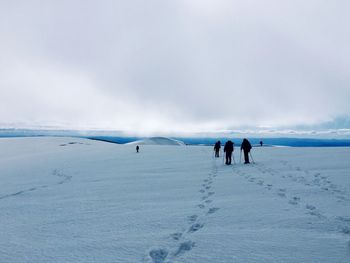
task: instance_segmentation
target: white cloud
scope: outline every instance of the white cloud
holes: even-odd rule
[[[339,115],[349,115],[350,79],[348,73],[350,66],[350,33],[347,1],[276,1],[215,1],[174,1],[13,1],[0,4],[0,123],[21,122],[54,123],[70,128],[88,127],[134,131],[141,133],[216,130],[246,126],[265,126],[276,127],[318,123],[330,120]]]

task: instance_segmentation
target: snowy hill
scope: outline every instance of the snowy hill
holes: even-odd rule
[[[181,141],[169,138],[163,137],[150,137],[152,138],[147,138],[140,140],[128,143],[128,144],[135,145],[169,145],[184,146],[185,144]]]
[[[134,145],[124,145],[74,138],[41,138],[0,139],[0,254],[2,263],[23,262],[85,262],[161,262],[219,262],[349,262],[350,220],[350,148],[284,148],[266,147],[254,148],[252,153],[256,164],[244,165],[239,163],[239,152],[234,152],[237,165],[225,166],[222,158],[213,159],[213,147],[200,146],[174,147],[170,146],[144,145],[141,152],[136,154]]]

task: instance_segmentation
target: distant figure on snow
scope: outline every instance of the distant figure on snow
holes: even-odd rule
[[[263,145],[263,141],[260,141],[261,148]]]
[[[139,153],[139,146],[137,144],[136,148],[136,152]]]
[[[218,158],[219,157],[220,147],[221,149],[221,144],[220,140],[216,142],[214,148],[215,153],[215,157]]]
[[[232,154],[234,150],[234,143],[230,140],[228,141],[227,141],[224,147],[224,151],[226,154],[226,160],[225,164],[227,165],[231,165],[232,155]]]
[[[249,141],[245,138],[244,138],[241,145],[241,152],[243,149],[245,162],[243,163],[247,164],[250,163],[249,160],[249,153],[252,147]]]

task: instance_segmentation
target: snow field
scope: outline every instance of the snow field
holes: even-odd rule
[[[212,147],[198,146],[175,146],[142,145],[138,155],[135,151],[135,145],[120,145],[74,138],[37,138],[0,139],[0,210],[0,230],[2,234],[0,241],[1,262],[350,262],[350,166],[349,162],[350,148],[254,148],[252,153],[256,164],[244,165],[239,163],[239,152],[234,152],[237,165],[225,166],[221,157],[214,160]]]

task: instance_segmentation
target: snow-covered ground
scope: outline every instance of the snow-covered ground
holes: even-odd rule
[[[255,164],[224,166],[222,158],[213,159],[212,147],[198,146],[169,146],[143,145],[137,155],[134,145],[121,145],[75,138],[43,138],[28,138],[0,139],[0,262],[202,262],[350,262],[350,148],[253,148]],[[239,152],[235,152],[236,163],[239,159]]]
[[[149,138],[146,138],[141,140],[135,141],[126,144],[135,145],[171,145],[182,146],[186,145],[182,142],[178,140],[164,137],[153,137]]]

